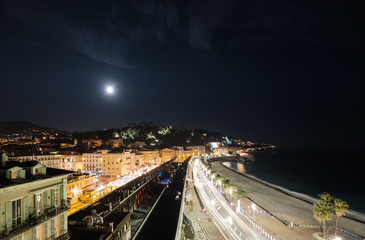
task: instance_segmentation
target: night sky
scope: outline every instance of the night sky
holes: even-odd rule
[[[263,1],[259,0],[209,1],[188,0],[182,1],[165,0],[127,1],[31,1],[1,0],[0,5],[0,35],[1,121],[16,120],[26,120],[41,125],[72,131],[120,127],[130,122],[153,122],[158,125],[171,125],[175,127],[200,128],[223,132],[247,140],[272,143],[284,148],[334,148],[363,147],[365,143],[364,93],[365,19],[361,1],[334,0]],[[113,95],[106,95],[105,88],[110,85],[116,89]]]

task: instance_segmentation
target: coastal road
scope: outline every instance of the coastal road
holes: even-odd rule
[[[236,214],[230,207],[226,201],[223,197],[217,190],[203,174],[200,168],[199,159],[195,157],[194,161],[193,170],[195,185],[204,204],[207,209],[211,214],[217,226],[221,232],[223,236],[227,239],[264,239],[263,237],[257,234],[240,219]]]

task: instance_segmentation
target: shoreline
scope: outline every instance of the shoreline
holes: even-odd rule
[[[281,186],[272,184],[266,181],[249,174],[240,172],[236,170],[225,165],[224,166],[224,162],[220,162],[220,164],[226,168],[239,174],[243,176],[251,179],[276,190],[281,192],[291,197],[293,197],[308,203],[313,204],[319,200],[318,198],[315,198],[306,194],[289,190],[289,189],[282,187]],[[349,210],[343,218],[347,218],[365,224],[365,214],[362,213],[351,209],[349,209]]]
[[[246,192],[248,197],[258,204],[277,216],[290,222],[291,221],[300,226],[307,226],[320,225],[313,217],[313,202],[318,200],[314,198],[300,193],[293,192],[284,188],[274,185],[250,175],[239,172],[236,170],[222,164],[222,162],[216,162],[212,161],[211,164],[214,170],[218,172],[221,175],[230,180],[230,182],[235,184]],[[351,217],[344,218],[346,217],[339,218],[339,227],[344,230],[352,233],[358,236],[365,237],[365,224],[360,212],[352,219],[353,210],[351,216]],[[329,223],[329,225],[334,226],[335,216]]]

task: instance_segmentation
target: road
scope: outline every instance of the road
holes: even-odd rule
[[[260,235],[256,234],[251,228],[242,221],[238,215],[234,212],[220,193],[202,173],[202,171],[200,168],[199,159],[195,157],[194,161],[193,170],[195,185],[204,204],[213,217],[214,221],[224,237],[227,239],[265,239]]]

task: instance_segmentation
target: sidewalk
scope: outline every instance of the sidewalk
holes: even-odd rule
[[[195,234],[194,239],[198,239],[205,240],[203,239],[217,240],[221,240],[225,238],[222,235],[216,225],[212,219],[209,215],[209,213],[204,213],[200,202],[196,192],[194,189],[194,183],[190,180],[192,180],[192,171],[189,166],[189,171],[187,177],[188,182],[186,196],[191,196],[187,198],[191,201],[185,204],[184,212],[187,218],[191,220]]]

